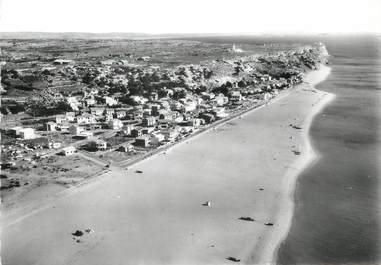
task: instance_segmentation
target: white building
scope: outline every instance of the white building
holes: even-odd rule
[[[197,103],[193,101],[189,101],[185,103],[184,104],[182,107],[182,111],[186,113],[186,112],[190,112],[196,110],[197,106]]]
[[[60,148],[61,146],[61,142],[49,141],[48,144],[48,148],[51,149],[53,148],[54,149]]]
[[[64,115],[56,115],[55,120],[57,124],[61,124],[66,122],[67,120],[66,121],[66,116]]]
[[[121,130],[125,135],[129,135],[131,134],[131,130],[135,127],[134,126],[129,124],[130,125],[123,125],[122,129]]]
[[[133,145],[128,143],[129,144],[124,144],[120,146],[119,151],[125,152],[128,153],[133,152],[135,148],[134,147]]]
[[[86,130],[84,128],[77,125],[71,125],[68,130],[69,130],[69,133],[73,135],[79,135]]]
[[[0,62],[0,93],[5,92],[5,91],[2,86],[1,83],[1,70],[2,66],[6,64],[6,62]]]
[[[174,116],[173,121],[177,122],[181,122],[185,119],[184,118],[183,116],[176,116],[178,117],[175,117]]]
[[[204,100],[211,100],[215,98],[215,94],[213,93],[202,92],[201,95]]]
[[[228,97],[227,97],[222,94],[220,94],[214,98],[213,101],[217,106],[223,106],[227,104],[229,100],[228,101]]]
[[[66,147],[62,149],[62,153],[66,156],[72,155],[75,154],[76,150],[77,149],[73,146],[70,146]]]
[[[96,101],[93,97],[91,97],[84,100],[86,106],[92,106],[96,105],[97,102]]]
[[[123,125],[122,121],[118,119],[113,119],[109,121],[108,124],[109,128],[116,130],[118,130],[122,129]]]
[[[109,59],[105,60],[99,61],[99,64],[104,65],[110,65],[114,64],[115,61],[111,59]]]
[[[219,108],[214,110],[213,111],[213,112],[217,118],[224,118],[228,116],[229,115],[225,112],[225,108]]]
[[[105,114],[108,115],[113,115],[115,111],[115,110],[111,108],[107,108],[105,111]]]
[[[97,141],[96,142],[96,146],[98,150],[103,150],[103,151],[107,149],[107,142],[103,140],[99,140]]]
[[[74,62],[73,60],[65,59],[55,59],[53,63],[57,65],[64,65],[73,64]]]
[[[140,105],[144,104],[149,101],[147,100],[149,99],[140,96],[130,96],[131,99],[136,103]]]
[[[95,134],[91,131],[82,131],[78,136],[89,138],[92,138],[94,135]]]
[[[113,115],[111,114],[105,114],[105,121],[108,122],[113,119]]]
[[[74,111],[78,111],[79,110],[79,106],[81,106],[81,104],[76,97],[69,97],[68,96],[67,101],[70,106]]]
[[[116,118],[121,119],[126,117],[126,111],[117,111],[116,114]]]
[[[161,107],[162,108],[168,110],[170,110],[171,107],[169,102],[167,101],[169,100],[162,99],[159,103]]]
[[[67,123],[63,124],[58,125],[58,123],[56,127],[59,131],[64,132],[68,132],[69,126],[70,128],[69,124],[65,124]]]
[[[242,100],[242,96],[240,92],[238,91],[231,91],[230,94],[230,100],[233,102],[240,102]]]
[[[272,98],[272,95],[269,93],[262,93],[261,95],[260,93],[259,99],[264,100],[268,100]]]
[[[92,115],[98,116],[102,116],[104,112],[104,108],[99,108],[93,107],[95,108],[91,108],[91,111],[90,109]]]
[[[117,105],[118,103],[118,101],[114,98],[107,96],[104,97],[104,98],[106,105],[110,106]]]
[[[156,121],[155,117],[152,117],[151,116],[144,118],[142,121],[142,125],[146,127],[150,127],[155,126],[156,122]]]
[[[76,122],[79,124],[92,124],[96,122],[95,116],[91,114],[86,114],[88,113],[81,115],[76,117]]]
[[[50,122],[46,123],[46,130],[49,131],[56,131],[56,126],[58,125],[54,122]]]
[[[160,133],[164,135],[165,139],[169,141],[174,141],[179,134],[179,132],[177,130],[173,129],[168,129],[166,130],[162,130]]]
[[[165,140],[165,136],[163,134],[159,133],[154,133],[156,134],[153,134],[150,140],[150,141],[153,145],[157,145],[164,141]]]
[[[191,127],[197,128],[201,126],[201,119],[197,118],[193,118],[187,121],[188,126],[193,126]]]
[[[37,137],[36,133],[35,135],[35,130],[32,128],[24,128],[19,130],[19,136],[23,139],[33,139]]]
[[[67,121],[73,122],[75,119],[75,113],[73,112],[66,112],[65,115]]]

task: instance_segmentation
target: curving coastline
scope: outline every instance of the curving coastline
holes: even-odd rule
[[[309,133],[314,117],[320,113],[325,106],[335,99],[336,96],[334,94],[316,90],[321,95],[319,100],[315,103],[302,125],[303,130],[301,134],[302,140],[302,155],[295,161],[292,164],[284,175],[284,179],[281,185],[284,191],[283,195],[283,199],[280,199],[280,210],[279,215],[282,223],[274,229],[268,239],[268,247],[265,248],[260,259],[260,264],[277,264],[277,253],[280,246],[286,237],[291,226],[294,209],[294,195],[298,177],[302,172],[314,163],[319,157],[319,155],[312,145]],[[322,65],[319,71],[315,71],[307,74],[305,81],[310,84],[311,88],[315,88],[316,85],[324,81],[329,75],[332,68]]]

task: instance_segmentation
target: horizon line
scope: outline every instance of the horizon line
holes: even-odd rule
[[[369,31],[347,32],[343,31],[333,32],[313,32],[297,31],[293,32],[291,31],[279,32],[275,31],[267,32],[162,32],[158,33],[126,31],[107,31],[103,32],[81,31],[31,31],[25,30],[27,31],[0,31],[0,34],[16,34],[27,33],[36,34],[40,33],[45,34],[91,34],[95,35],[100,34],[123,34],[146,35],[330,35],[339,34],[346,35],[369,34],[381,34],[381,32],[373,31]]]

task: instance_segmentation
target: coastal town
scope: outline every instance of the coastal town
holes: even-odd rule
[[[318,44],[302,47],[292,47],[285,50],[259,54],[246,53],[243,49],[223,47],[223,59],[208,59],[195,63],[171,65],[158,60],[151,53],[134,55],[135,50],[85,56],[53,52],[47,54],[33,53],[31,49],[40,44],[32,42],[17,43],[10,40],[2,46],[1,62],[1,181],[2,199],[6,206],[13,205],[12,198],[25,196],[29,191],[52,183],[68,187],[104,173],[115,167],[125,168],[143,159],[166,150],[173,145],[252,109],[267,104],[279,94],[303,82],[303,74],[318,67],[322,63],[326,63],[326,51],[324,45]]]
[[[183,1],[73,0],[58,1],[38,0],[0,0],[0,265],[364,265],[381,264],[381,209],[380,205],[381,153],[381,0],[317,1],[309,2],[298,0]]]

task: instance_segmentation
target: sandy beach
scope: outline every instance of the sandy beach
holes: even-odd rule
[[[127,170],[115,167],[102,178],[71,190],[53,199],[31,213],[7,218],[7,212],[2,215],[2,264],[207,264],[232,264],[228,257],[234,257],[247,264],[274,264],[274,255],[281,241],[286,235],[291,223],[293,208],[293,194],[298,174],[317,158],[309,140],[308,133],[313,118],[335,96],[315,89],[314,85],[324,80],[330,74],[330,67],[323,66],[320,70],[309,73],[305,78],[306,83],[293,90],[287,95],[279,97],[270,104],[247,113],[241,117],[229,121],[176,146],[167,151],[135,164]],[[71,235],[77,230],[83,231],[89,228],[91,232],[78,237]],[[251,217],[254,221],[239,220],[242,216]],[[207,201],[211,203],[210,207],[202,205]],[[266,226],[267,221],[274,225]],[[137,169],[144,173],[135,173]]]

